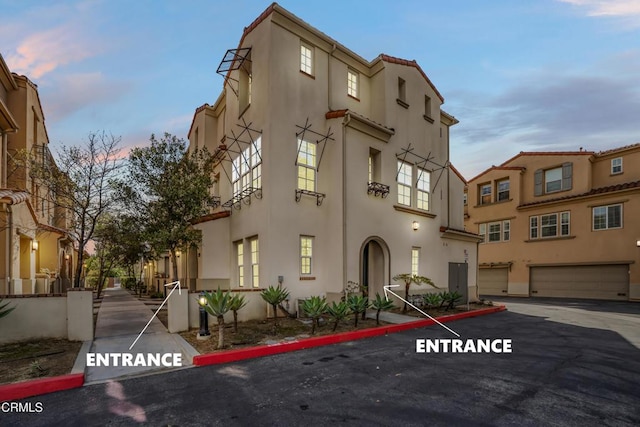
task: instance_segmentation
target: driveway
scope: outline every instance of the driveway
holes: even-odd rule
[[[637,342],[640,329],[631,330],[639,319],[634,307],[613,312],[562,306],[552,302],[508,300],[509,311],[447,324],[464,338],[512,338],[514,352],[507,354],[416,354],[414,341],[419,338],[454,338],[450,333],[436,326],[380,337],[224,365],[197,368],[95,385],[25,400],[43,403],[43,412],[29,414],[1,413],[1,425],[124,425],[237,426],[252,425],[295,426],[354,425],[417,426],[421,425],[576,426],[634,426],[640,424],[640,350],[629,341]]]

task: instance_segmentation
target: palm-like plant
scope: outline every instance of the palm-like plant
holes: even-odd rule
[[[204,296],[206,300],[206,304],[204,308],[208,313],[217,318],[218,328],[218,344],[217,349],[222,349],[224,345],[224,316],[231,308],[232,297],[229,291],[224,292],[219,289],[214,292],[205,292]]]
[[[14,307],[8,307],[9,303],[10,302],[7,302],[3,304],[2,301],[3,301],[1,297],[0,300],[0,318],[2,318],[6,316],[12,311],[16,308]]]
[[[279,304],[289,297],[289,291],[279,285],[277,287],[271,286],[261,292],[261,297],[269,304],[273,307],[274,317],[274,334],[276,334],[278,325],[277,320],[277,309]]]
[[[380,312],[384,310],[388,310],[394,307],[393,302],[384,297],[380,296],[380,294],[376,292],[376,296],[371,305],[376,311],[376,322],[379,326],[379,320]]]
[[[326,297],[313,296],[308,299],[304,300],[302,305],[302,309],[308,317],[309,316],[312,320],[312,330],[311,335],[315,334],[315,330],[316,326],[319,322],[320,317],[326,312],[327,308]]]
[[[371,305],[368,298],[360,295],[351,295],[347,300],[347,304],[351,312],[354,314],[355,326],[357,329],[358,322],[358,318],[360,313],[365,313],[367,308]]]
[[[238,317],[237,312],[247,304],[245,297],[241,295],[235,294],[232,298],[230,304],[230,309],[233,313],[234,319],[234,333],[237,333],[238,327]]]
[[[428,284],[434,288],[438,287],[428,278],[423,276],[407,273],[397,274],[392,280],[404,282],[405,286],[405,300],[403,308],[403,313],[407,313],[407,302],[409,298],[409,290],[412,283],[417,285]]]
[[[348,304],[344,300],[339,302],[334,302],[330,305],[328,305],[326,310],[329,315],[334,322],[333,331],[335,331],[340,321],[344,319],[350,314],[350,310]]]
[[[437,293],[428,293],[423,295],[423,300],[427,308],[433,308],[437,306],[441,303],[442,299],[441,295]]]

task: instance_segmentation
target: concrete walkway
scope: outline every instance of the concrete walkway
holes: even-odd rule
[[[182,366],[190,366],[193,354],[198,354],[179,334],[170,334],[162,323],[155,317],[131,350],[129,349],[145,326],[153,316],[151,309],[134,297],[127,290],[116,288],[109,288],[104,290],[104,297],[98,313],[94,341],[91,349],[91,353],[130,353],[134,355],[141,354],[149,354],[182,353]],[[177,368],[145,367],[86,367],[85,374],[85,383],[101,382],[109,379],[146,374],[152,372],[172,370]]]

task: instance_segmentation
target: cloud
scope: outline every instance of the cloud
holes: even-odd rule
[[[27,75],[31,78],[40,78],[50,72],[63,65],[75,62],[79,62],[96,54],[97,50],[95,45],[89,42],[87,38],[81,36],[75,28],[68,26],[60,26],[55,28],[31,34],[20,43],[15,50],[7,55],[6,60],[9,66],[14,72]]]
[[[76,112],[93,106],[101,108],[122,98],[131,90],[132,84],[128,82],[109,80],[100,72],[67,74],[54,78],[52,82],[42,87],[43,97],[46,92],[46,100],[43,104],[48,118],[53,121],[59,121]]]
[[[586,15],[593,17],[611,17],[621,19],[628,27],[633,28],[640,27],[640,2],[637,0],[556,0],[565,3],[567,3],[586,10]]]
[[[635,77],[640,70],[632,66],[634,60],[640,58],[640,52],[628,52],[615,58],[629,58],[624,64],[614,58],[605,66],[581,73],[552,70],[535,72],[521,78],[518,82],[495,96],[474,92],[454,92],[447,97],[461,123],[452,129],[452,160],[466,176],[472,176],[493,165],[499,164],[521,151],[548,151],[577,150],[581,147],[596,151],[640,142],[640,85]]]

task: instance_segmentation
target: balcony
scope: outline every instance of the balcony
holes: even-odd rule
[[[390,187],[387,185],[376,182],[369,182],[368,185],[367,190],[367,194],[374,194],[374,196],[378,197],[385,198],[388,196]]]

